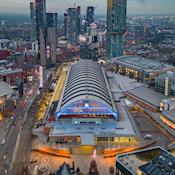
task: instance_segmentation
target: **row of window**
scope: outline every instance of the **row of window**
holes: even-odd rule
[[[97,137],[97,141],[103,141],[101,142],[106,141],[114,141],[114,137]]]

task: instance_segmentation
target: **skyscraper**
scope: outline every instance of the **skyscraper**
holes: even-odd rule
[[[65,20],[64,25],[65,23],[65,36],[69,39],[67,40],[71,43],[76,43],[79,35],[80,35],[81,24],[80,15],[80,6],[79,6],[75,8],[68,8],[67,13],[64,14]]]
[[[89,25],[92,24],[94,21],[94,7],[92,6],[88,6],[87,9],[86,16],[87,26],[91,26]]]
[[[54,27],[48,27],[47,30],[47,37],[46,52],[46,57],[48,64],[55,64],[56,62],[56,53],[57,45],[56,28]]]
[[[36,16],[36,27],[37,39],[39,42],[40,38],[39,40],[40,32],[40,28],[44,29],[46,26],[46,0],[35,0],[35,4]]]
[[[57,28],[58,21],[57,23],[58,20],[58,16],[57,13],[47,13],[46,15],[47,23],[47,27],[53,27]]]
[[[47,13],[47,31],[46,29],[47,35],[47,39],[46,52],[46,56],[49,63],[54,64],[56,63],[56,56],[57,40],[57,13]]]
[[[36,16],[35,3],[36,2],[32,1],[30,3],[30,12],[31,26],[31,41],[34,42],[37,40],[36,35]]]
[[[55,37],[57,43],[57,39],[58,29],[57,31],[58,23],[58,14],[56,13],[48,13],[46,14],[47,18],[46,17],[47,21],[47,28],[54,28],[54,29],[56,33],[55,34],[54,33]]]
[[[124,34],[126,31],[126,16],[127,0],[108,0],[107,3],[107,59],[109,59],[109,60],[113,57],[122,56],[124,51]]]
[[[38,58],[41,66],[46,66],[49,64],[55,64],[56,62],[56,56],[57,36],[57,13],[46,13],[46,0],[34,0],[34,1],[30,3],[31,16],[32,28],[32,37],[33,39],[35,34],[35,41],[37,41],[38,45]]]
[[[66,11],[64,14],[64,34],[66,38],[68,34],[68,13]]]
[[[34,10],[35,8],[36,22],[35,20],[36,24],[36,39],[38,42],[38,49],[39,47],[38,58],[39,60],[41,65],[46,65],[44,64],[46,61],[46,55],[45,57],[46,50],[45,52],[46,44],[45,46],[46,42],[46,0],[35,0],[34,5],[35,3]]]
[[[47,65],[46,50],[46,29],[44,28],[45,29],[42,28],[38,28],[40,29],[39,32],[39,53],[40,65],[42,66],[46,66]]]

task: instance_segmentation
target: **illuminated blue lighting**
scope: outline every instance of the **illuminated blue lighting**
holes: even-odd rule
[[[60,111],[58,112],[56,112],[56,118],[59,119],[61,115],[84,115],[88,114],[105,115],[113,115],[116,120],[118,120],[119,117],[118,112],[114,112],[111,108],[104,104],[98,101],[94,100],[89,100],[89,102],[83,100],[79,100],[67,106]]]
[[[86,102],[84,107],[86,108],[89,108],[89,104],[87,103]]]

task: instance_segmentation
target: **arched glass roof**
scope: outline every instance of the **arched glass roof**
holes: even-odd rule
[[[83,60],[71,66],[70,70],[69,70],[67,79],[63,91],[62,96],[58,105],[57,112],[57,116],[59,115],[63,115],[67,113],[72,114],[70,113],[75,114],[78,110],[77,114],[83,114],[81,113],[88,114],[103,114],[103,111],[105,115],[106,114],[117,115],[113,113],[115,113],[113,101],[109,88],[107,80],[105,79],[105,75],[103,70],[102,69],[101,65],[92,61],[87,60]],[[78,105],[80,101],[84,102],[83,104],[89,106],[89,110],[84,106],[86,108],[83,108],[82,103],[79,107]],[[75,111],[73,108],[74,106],[76,109]],[[97,105],[98,106],[93,106],[93,105]]]

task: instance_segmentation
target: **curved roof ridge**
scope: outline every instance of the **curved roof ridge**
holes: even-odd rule
[[[75,64],[70,67],[62,94],[61,98],[57,108],[57,111],[59,111],[70,105],[70,104],[75,102],[79,100],[84,100],[87,98],[93,99],[98,101],[102,103],[112,109],[116,110],[113,104],[113,100],[111,94],[111,92],[109,92],[109,88],[105,77],[104,70],[103,71],[101,65],[92,61],[88,60],[82,60]]]

